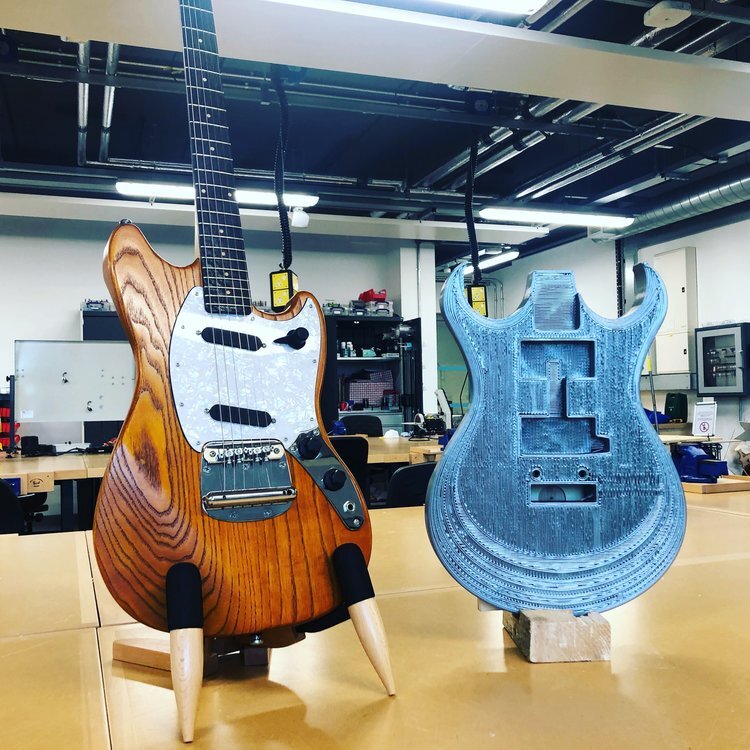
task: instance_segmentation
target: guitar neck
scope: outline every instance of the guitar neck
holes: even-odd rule
[[[204,304],[207,312],[234,315],[246,315],[250,313],[251,302],[246,259],[238,206],[235,197],[235,183],[228,124],[220,73],[217,42],[211,0],[180,0],[183,41],[183,54],[190,134],[193,180],[195,188],[200,259],[204,291]]]

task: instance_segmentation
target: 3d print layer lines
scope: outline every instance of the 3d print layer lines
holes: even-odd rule
[[[571,608],[577,613],[608,610],[635,597],[656,582],[675,558],[684,534],[686,513],[680,481],[668,453],[645,416],[640,403],[638,381],[646,352],[666,312],[666,295],[659,277],[648,266],[636,266],[636,286],[642,290],[640,304],[625,317],[612,321],[594,314],[579,298],[571,272],[533,272],[523,304],[510,317],[496,321],[477,315],[463,296],[463,267],[457,268],[443,287],[441,309],[468,363],[472,386],[472,405],[433,475],[427,499],[427,527],[434,549],[450,574],[469,591],[499,608],[515,612],[525,608]]]

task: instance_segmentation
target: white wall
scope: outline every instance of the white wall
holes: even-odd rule
[[[750,269],[748,247],[748,238],[750,234],[750,220],[736,223],[698,233],[667,242],[639,249],[639,260],[649,262],[659,253],[687,246],[696,247],[697,285],[697,304],[698,326],[707,326],[729,322],[750,321]],[[750,404],[744,399],[733,397],[718,397],[717,434],[728,441],[739,438],[750,439],[750,435],[745,435],[740,421],[750,421]],[[729,442],[724,444],[725,456],[734,470],[739,471],[734,451],[737,442]],[[689,395],[689,416],[696,397],[694,392]],[[664,393],[657,393],[657,403],[663,408]]]
[[[108,298],[101,270],[103,249],[112,226],[108,223],[0,217],[0,359],[0,377],[12,373],[14,368],[14,340],[20,339],[80,340],[80,304],[86,298]],[[293,266],[299,277],[301,286],[315,294],[321,302],[328,300],[347,302],[369,287],[400,292],[392,266],[398,267],[398,245],[395,241],[305,236],[295,240]],[[268,300],[268,272],[277,269],[280,258],[280,239],[267,233],[247,232],[246,237],[251,284],[255,298]],[[141,227],[155,249],[171,263],[186,265],[194,259],[193,231],[182,227],[154,226]]]
[[[496,278],[502,282],[505,317],[513,313],[520,304],[525,292],[528,275],[534,270],[569,270],[574,272],[577,287],[587,305],[602,316],[616,317],[617,305],[614,242],[596,243],[587,239],[582,239],[524,259],[514,261],[510,267],[487,274],[490,278]]]

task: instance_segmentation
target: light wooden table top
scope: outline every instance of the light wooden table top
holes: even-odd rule
[[[98,626],[99,620],[92,582],[92,572],[84,531],[26,536],[0,535],[0,637],[77,629]]]
[[[438,446],[437,439],[413,441],[403,437],[394,438],[372,437],[366,437],[369,447],[368,464],[385,463],[409,463],[411,449],[417,446]]]
[[[0,703],[3,719],[0,723],[0,747],[16,750],[45,750],[52,748],[63,750],[105,750],[111,747],[106,713],[97,630],[91,628],[10,638],[0,638]]]
[[[538,665],[526,663],[502,631],[500,612],[478,613],[475,600],[448,576],[431,550],[424,527],[424,508],[387,509],[371,512],[374,544],[370,568],[387,632],[398,692],[395,698],[386,697],[348,622],[308,638],[292,647],[274,651],[270,670],[243,668],[233,656],[222,660],[219,674],[203,683],[194,746],[207,749],[233,747],[379,750],[402,747],[440,749],[463,747],[494,750],[505,745],[566,750],[583,747],[723,750],[750,746],[750,691],[739,688],[750,683],[750,599],[744,595],[750,572],[750,492],[690,497],[688,531],[677,561],[663,579],[639,598],[606,614],[612,625],[612,662]],[[177,732],[175,704],[167,673],[111,662],[113,638],[155,634],[141,625],[120,623],[114,610],[110,626],[0,639],[0,703],[11,720],[0,723],[1,748],[108,748],[107,717],[114,750],[184,749]],[[39,543],[28,564],[59,577],[62,560],[77,567],[76,554],[55,552],[59,539],[84,539],[84,534],[58,534],[14,540]],[[17,555],[0,557],[0,600],[4,611],[13,598],[21,606],[43,609],[49,591],[27,586],[8,589],[7,571],[15,572]],[[47,605],[48,616],[55,620],[57,604]]]

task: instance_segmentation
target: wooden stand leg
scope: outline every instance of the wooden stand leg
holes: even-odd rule
[[[187,743],[192,742],[194,734],[194,727],[203,676],[203,632],[200,627],[170,630],[170,663],[173,688],[177,705],[179,725],[183,741]]]
[[[348,611],[357,634],[365,652],[384,686],[389,696],[395,695],[395,684],[392,671],[386,634],[375,598],[371,598],[360,601],[349,606]]]
[[[395,684],[392,671],[386,635],[375,597],[366,563],[359,547],[353,544],[345,544],[335,550],[333,557],[333,563],[342,591],[343,597],[356,632],[365,651],[389,696],[395,695]]]
[[[203,608],[200,573],[195,565],[188,563],[179,563],[171,567],[166,578],[167,617],[170,634],[170,663],[173,687],[177,705],[180,730],[184,743],[192,742],[203,673]]]

